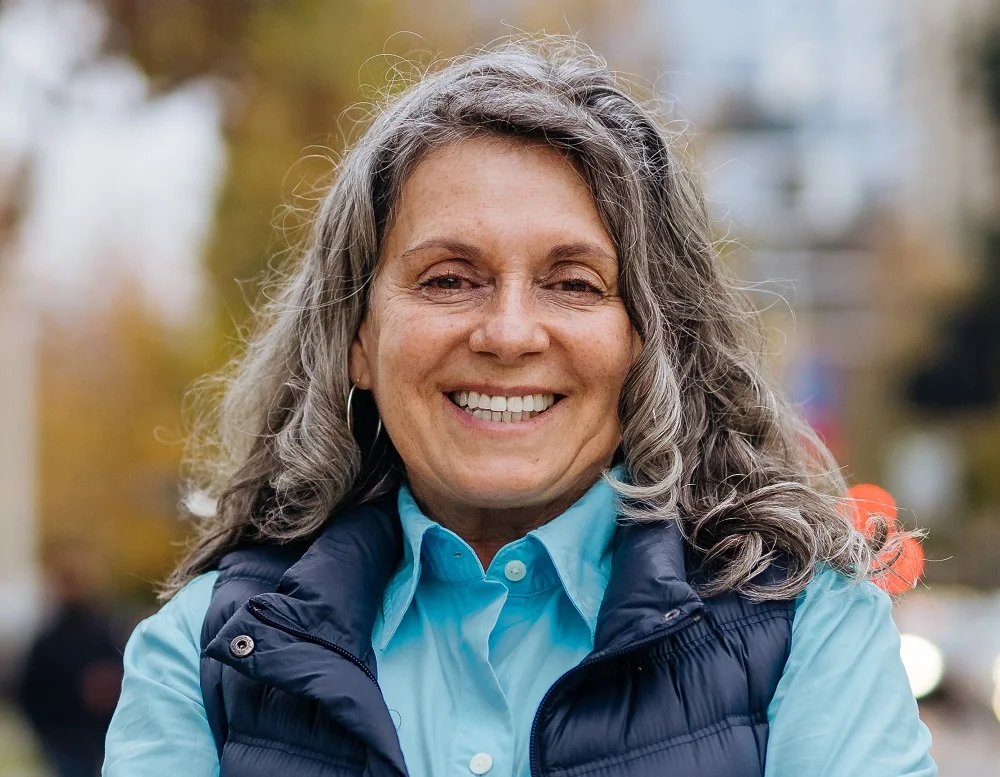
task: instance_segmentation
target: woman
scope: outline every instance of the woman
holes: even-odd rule
[[[630,775],[933,775],[928,739],[901,666],[888,598],[864,578],[879,574],[878,555],[838,508],[844,487],[825,448],[762,378],[748,308],[723,275],[700,192],[678,157],[677,144],[599,60],[572,45],[550,39],[544,47],[517,41],[455,61],[389,102],[345,158],[317,216],[313,240],[240,364],[221,405],[219,445],[227,457],[214,484],[217,506],[171,583],[169,603],[137,628],[126,651],[124,690],[108,739],[105,775]]]

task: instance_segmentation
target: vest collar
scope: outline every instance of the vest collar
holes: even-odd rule
[[[278,609],[302,631],[336,645],[363,660],[374,670],[371,639],[373,626],[382,603],[382,594],[391,575],[402,557],[403,542],[394,494],[373,502],[346,510],[331,521],[298,562],[291,566],[282,578],[275,594],[264,594],[269,607]]]
[[[374,777],[406,777],[407,771],[392,720],[376,682],[372,682],[375,670],[371,634],[382,591],[401,554],[402,540],[393,499],[382,500],[347,510],[333,520],[299,560],[286,571],[275,592],[254,596],[231,617],[206,648],[204,654],[236,669],[240,673],[291,694],[316,701],[331,716],[368,746],[368,763],[365,774]],[[233,646],[250,637],[251,651],[237,655]]]
[[[686,545],[676,521],[668,522],[620,525],[617,532],[610,579],[600,609],[595,637],[595,653],[605,653],[623,649],[632,644],[650,639],[662,632],[674,630],[678,624],[704,605],[687,580]]]
[[[403,554],[403,542],[395,495],[347,510],[330,523],[297,563],[288,568],[275,593],[254,597],[293,629],[334,644],[364,661],[374,672],[371,636],[386,585]],[[600,609],[595,633],[595,652],[613,651],[657,635],[702,606],[702,602],[687,580],[685,543],[676,521],[657,523],[619,525],[616,533],[610,577]]]

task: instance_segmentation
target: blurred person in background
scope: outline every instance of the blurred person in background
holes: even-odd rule
[[[316,217],[314,237],[238,363],[221,404],[207,500],[193,491],[188,505],[203,516],[199,536],[167,586],[165,607],[137,627],[126,649],[123,693],[107,739],[106,776],[423,775],[617,775],[931,777],[936,771],[903,667],[888,597],[871,583],[903,534],[866,538],[843,510],[844,484],[827,449],[765,378],[755,315],[723,271],[698,183],[683,163],[681,142],[601,59],[571,40],[513,40],[453,61],[388,101],[343,160]]]
[[[46,552],[44,562],[54,604],[51,618],[42,628],[30,648],[17,689],[19,705],[35,732],[42,749],[58,777],[93,777],[98,774],[104,754],[104,740],[120,691],[123,671],[121,641],[102,599],[99,560],[86,542],[67,542],[54,543]]]

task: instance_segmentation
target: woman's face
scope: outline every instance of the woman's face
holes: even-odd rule
[[[622,385],[640,344],[619,294],[617,254],[585,183],[571,164],[551,147],[493,138],[477,138],[454,143],[429,153],[406,180],[372,288],[369,308],[351,352],[350,375],[359,388],[372,390],[386,428],[405,465],[411,486],[422,500],[484,509],[542,507],[583,491],[610,464],[621,437],[616,407]]]

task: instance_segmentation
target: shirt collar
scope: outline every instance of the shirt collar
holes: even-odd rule
[[[567,510],[546,524],[530,532],[545,548],[566,593],[594,636],[598,615],[611,572],[612,554],[612,542],[617,524],[618,505],[616,491],[601,477],[584,495]],[[618,478],[624,477],[624,467],[617,467],[611,472]]]
[[[528,565],[535,567],[530,583],[536,592],[548,584],[560,584],[594,637],[600,607],[611,571],[611,545],[616,526],[617,506],[616,493],[602,477],[567,510],[546,524],[533,530],[525,537],[502,548],[492,563],[490,572],[516,554],[519,559],[541,561],[540,545],[551,564],[552,569],[546,570],[540,563]],[[426,516],[418,506],[408,486],[404,482],[398,491],[398,508],[403,535],[403,558],[385,589],[382,611],[375,628],[379,648],[384,649],[393,637],[416,594],[422,573],[430,573],[438,579],[459,582],[484,579],[484,572],[473,550],[463,539]],[[617,477],[623,477],[623,466],[612,470]]]

